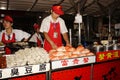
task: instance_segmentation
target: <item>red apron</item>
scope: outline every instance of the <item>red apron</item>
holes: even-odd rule
[[[5,33],[3,33],[2,36],[2,42],[5,44],[16,42],[15,37],[15,33],[13,33],[13,35],[11,39],[12,40],[6,40],[5,37]],[[5,47],[6,54],[11,54],[11,50],[7,47]]]
[[[60,30],[60,26],[59,22],[57,23],[50,23],[50,28],[48,32],[48,35],[51,39],[58,47],[61,46],[62,46],[62,40]],[[49,42],[45,39],[44,44],[44,49],[48,51],[49,53],[49,50],[53,49],[52,48]],[[56,37],[55,38],[55,36],[56,36]]]
[[[37,37],[36,36],[37,40],[37,46],[40,47],[41,47],[41,40]]]

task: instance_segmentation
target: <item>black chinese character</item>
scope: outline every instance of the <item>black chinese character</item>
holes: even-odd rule
[[[31,73],[32,73],[32,66],[27,66],[25,67],[26,69],[26,73],[24,74]]]
[[[0,78],[2,78],[2,70],[0,70]]]
[[[39,71],[46,70],[46,64],[41,64],[40,67]]]
[[[18,75],[19,75],[18,68],[15,68],[11,69],[11,76]]]
[[[116,70],[115,72],[116,68],[114,67],[113,66],[110,70],[109,72],[108,70],[108,73],[104,75],[103,74],[103,79],[106,80],[115,80],[115,79],[117,75]]]
[[[73,79],[76,80],[81,80],[82,76],[77,77],[79,76],[77,76]]]

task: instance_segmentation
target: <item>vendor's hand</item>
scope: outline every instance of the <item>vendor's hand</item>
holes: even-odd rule
[[[72,45],[70,44],[66,44],[66,46],[68,46],[72,47]]]
[[[57,49],[57,45],[53,43],[52,45],[51,45],[53,49]]]

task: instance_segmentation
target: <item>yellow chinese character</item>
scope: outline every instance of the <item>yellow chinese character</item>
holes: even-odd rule
[[[107,59],[112,58],[112,52],[111,54],[110,52],[106,54],[107,58]]]
[[[100,60],[104,60],[105,55],[103,54],[99,54],[99,58]]]
[[[113,53],[113,57],[120,57],[118,54],[119,54],[118,51],[117,51]]]

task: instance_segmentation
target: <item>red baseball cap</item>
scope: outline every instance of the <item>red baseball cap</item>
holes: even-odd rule
[[[3,20],[5,20],[13,23],[13,21],[12,17],[7,15],[8,16],[5,16]]]
[[[41,27],[36,23],[33,25],[33,27],[35,30]]]
[[[63,15],[64,13],[62,9],[62,6],[58,5],[53,5],[52,8],[52,12],[53,10],[56,14]]]

